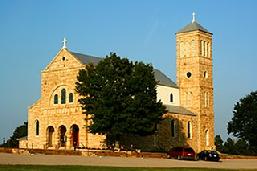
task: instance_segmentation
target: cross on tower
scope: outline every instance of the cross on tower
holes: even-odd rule
[[[63,45],[62,49],[66,49],[67,47],[67,40],[64,36],[63,42],[62,40]]]
[[[195,15],[196,15],[194,11],[192,14],[192,23],[195,22]]]

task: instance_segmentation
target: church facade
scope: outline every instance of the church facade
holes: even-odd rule
[[[136,148],[160,148],[168,150],[169,148],[177,146],[191,146],[194,150],[198,152],[205,149],[214,149],[214,126],[213,93],[212,60],[212,34],[193,19],[192,22],[180,30],[176,34],[176,84],[159,70],[154,69],[155,78],[158,83],[156,88],[157,92],[157,100],[161,100],[169,112],[163,115],[163,121],[157,126],[157,130],[154,135],[143,137],[123,137],[123,144],[132,145]],[[92,116],[83,114],[82,108],[78,101],[79,97],[75,90],[75,84],[79,70],[84,69],[87,64],[92,63],[97,64],[102,58],[87,55],[70,51],[66,46],[66,42],[64,40],[64,46],[41,73],[41,97],[32,105],[28,108],[28,137],[20,140],[20,148],[57,149],[72,149],[77,147],[86,148],[105,148],[105,135],[91,134],[88,127],[92,124]]]

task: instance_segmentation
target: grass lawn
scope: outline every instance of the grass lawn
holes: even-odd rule
[[[25,171],[254,171],[252,170],[244,170],[224,169],[215,169],[197,168],[133,168],[109,167],[101,167],[81,166],[47,166],[29,165],[0,165],[0,171]]]

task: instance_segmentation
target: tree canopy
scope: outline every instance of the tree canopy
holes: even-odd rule
[[[253,92],[252,92],[248,95],[235,104],[233,112],[233,116],[232,121],[228,122],[228,134],[233,133],[233,136],[248,142],[250,146],[251,147],[255,147],[256,150],[257,146],[257,97],[257,91]]]
[[[5,143],[0,146],[7,147],[18,147],[19,145],[19,138],[21,138],[27,136],[28,132],[27,130],[28,126],[27,127],[28,123],[26,122],[24,122],[24,124],[20,126],[17,127],[13,133],[13,135],[9,138],[11,139],[8,139],[6,143]]]
[[[85,69],[80,70],[77,79],[76,86],[76,90],[81,97],[79,100],[86,114],[93,114],[93,124],[89,127],[91,132],[104,134],[107,136],[107,140],[112,143],[119,140],[120,136],[125,135],[147,135],[152,134],[155,130],[155,126],[161,119],[163,113],[165,113],[165,108],[160,101],[156,102],[156,86],[157,84],[154,77],[153,68],[151,65],[147,65],[141,62],[132,62],[125,58],[121,58],[114,53],[112,53],[108,56],[107,56],[95,66],[92,64],[87,65]]]

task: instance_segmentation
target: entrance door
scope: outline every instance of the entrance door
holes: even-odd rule
[[[61,147],[65,147],[66,141],[66,127],[63,125],[59,127],[59,139],[60,145]]]
[[[47,135],[48,141],[47,140],[48,143],[48,147],[52,147],[53,145],[53,136],[54,130],[53,126],[48,126],[47,131],[47,133],[48,137]]]
[[[79,128],[75,123],[74,126],[73,124],[71,128],[72,134],[72,139],[71,139],[73,147],[78,147],[79,145]]]

